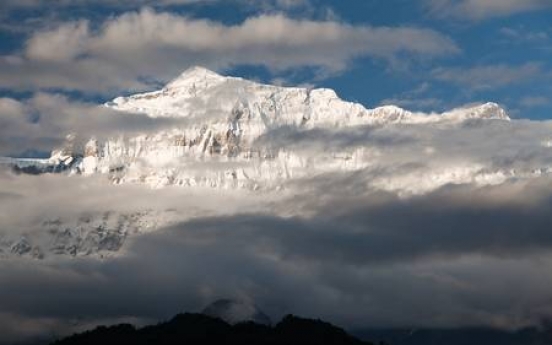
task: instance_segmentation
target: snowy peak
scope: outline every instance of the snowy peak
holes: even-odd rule
[[[384,124],[387,123],[413,122],[414,122],[415,117],[413,113],[402,108],[392,105],[384,106],[369,110],[368,111],[369,116],[374,119],[375,122]]]
[[[220,77],[224,77],[214,71],[208,69],[198,65],[187,68],[181,75],[180,78],[190,77],[197,76],[201,76]]]
[[[443,117],[448,117],[452,119],[460,120],[477,119],[489,120],[493,119],[498,120],[505,120],[509,122],[510,118],[504,108],[496,103],[492,102],[488,102],[483,104],[468,106],[463,107],[454,109],[448,112],[442,113]]]
[[[195,84],[206,86],[217,84],[224,81],[226,77],[220,75],[208,69],[198,66],[193,66],[184,71],[180,76],[170,82],[166,85],[165,89],[170,89],[193,86]]]
[[[267,85],[235,77],[226,77],[202,67],[195,66],[186,70],[177,78],[166,85],[162,90],[118,98],[106,105],[120,111],[144,113],[152,117],[193,117],[201,121],[224,123],[229,119],[237,106],[240,113],[247,114],[247,119],[259,123],[268,128],[272,128],[282,125],[296,125],[308,128],[319,127],[346,127],[360,125],[381,125],[398,123],[411,124],[420,124],[436,122],[460,122],[471,119],[492,119],[509,120],[507,112],[496,103],[487,103],[459,108],[440,114],[434,113],[428,114],[410,111],[391,105],[368,110],[360,104],[344,101],[333,90],[325,88],[313,89]],[[260,132],[258,127],[254,132]],[[202,122],[198,126],[206,124]]]

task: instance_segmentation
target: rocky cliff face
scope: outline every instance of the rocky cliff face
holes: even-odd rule
[[[94,213],[84,213],[73,219],[54,217],[45,220],[38,224],[38,231],[30,230],[22,234],[16,235],[8,231],[0,231],[0,259],[6,259],[14,257],[22,257],[32,259],[43,259],[55,255],[78,257],[86,256],[109,257],[120,251],[128,236],[154,231],[163,226],[170,224],[175,217],[171,212],[163,212],[151,210],[146,210],[127,213],[110,212]]]

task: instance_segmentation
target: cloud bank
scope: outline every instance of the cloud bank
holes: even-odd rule
[[[357,26],[331,21],[318,21],[306,19],[292,19],[280,14],[250,17],[240,24],[231,26],[208,20],[190,18],[146,8],[138,12],[129,12],[107,20],[98,27],[85,20],[65,23],[54,29],[36,32],[26,42],[23,54],[0,57],[1,88],[28,89],[55,88],[106,93],[111,90],[126,89],[142,89],[147,87],[147,80],[167,81],[186,66],[199,64],[216,69],[223,69],[238,65],[261,65],[273,70],[284,70],[300,67],[315,67],[330,71],[342,71],[354,58],[367,57],[391,61],[406,53],[409,57],[432,58],[458,53],[459,49],[451,39],[433,30],[407,27],[381,27]]]
[[[142,114],[121,113],[94,104],[70,100],[64,95],[40,92],[26,100],[18,100],[11,98],[0,98],[0,156],[16,156],[22,152],[40,150],[48,152],[55,148],[59,148],[64,142],[67,135],[75,135],[84,140],[94,137],[101,140],[116,137],[124,133],[128,135],[140,133],[149,133],[166,128],[185,124],[185,120],[173,119],[154,119]]]
[[[549,291],[552,286],[549,225],[550,178],[542,178],[529,182],[515,182],[482,189],[466,186],[450,187],[406,201],[386,193],[347,195],[319,190],[285,199],[256,198],[256,203],[221,193],[200,194],[175,207],[191,218],[151,234],[132,238],[125,248],[125,255],[107,260],[50,258],[40,262],[22,259],[0,261],[0,315],[21,321],[12,329],[7,322],[2,339],[73,330],[96,323],[114,322],[131,319],[140,322],[164,319],[179,311],[195,311],[221,297],[252,299],[275,319],[289,312],[329,320],[348,327],[431,327],[489,326],[509,328],[538,324],[552,314]],[[76,200],[54,188],[58,186],[87,188],[88,181],[57,181],[47,187],[39,177],[35,182],[43,185],[49,214],[78,212],[86,204],[122,211],[118,205],[131,197],[132,207],[147,206],[148,194],[159,200],[180,200],[190,192],[131,190],[118,191],[106,186]],[[20,193],[26,203],[37,194],[29,188]],[[326,180],[337,188],[352,181]],[[232,205],[221,213],[211,206]],[[100,195],[114,192],[114,197],[107,200]]]
[[[509,328],[536,325],[552,316],[549,294],[552,283],[550,271],[552,239],[549,233],[552,181],[545,168],[552,166],[552,152],[549,146],[550,124],[527,121],[473,121],[446,127],[408,125],[338,131],[313,130],[302,135],[283,131],[270,137],[275,147],[310,152],[368,147],[381,152],[377,169],[313,175],[290,181],[281,192],[254,192],[237,190],[174,188],[153,190],[134,185],[110,185],[102,178],[52,175],[28,176],[0,175],[0,243],[10,237],[24,236],[33,244],[42,239],[47,249],[50,242],[34,233],[45,233],[38,225],[46,219],[70,220],[107,212],[122,214],[144,210],[169,212],[175,217],[156,231],[127,237],[119,256],[100,260],[96,257],[47,256],[42,260],[9,256],[0,261],[0,317],[19,322],[5,322],[4,339],[20,339],[28,335],[62,333],[99,323],[127,321],[150,322],[166,318],[180,311],[197,311],[218,298],[251,299],[275,319],[287,313],[323,318],[347,327],[441,327],[486,326]],[[517,171],[516,177],[501,179],[499,183],[483,184],[468,180],[462,183],[439,185],[405,198],[392,189],[373,188],[373,180],[405,183],[403,187],[439,178],[439,166],[448,169],[485,163],[488,170]]]
[[[150,6],[154,5],[158,7],[197,4],[208,4],[222,1],[220,0],[133,0],[56,0],[52,1],[36,0],[7,0],[2,2],[1,6],[8,9],[15,8],[20,8],[53,7],[71,7],[86,6],[91,4],[114,7],[135,7]],[[262,8],[293,8],[307,5],[310,0],[258,0],[254,1],[248,0],[232,0],[239,4],[246,4],[250,6],[259,6]]]

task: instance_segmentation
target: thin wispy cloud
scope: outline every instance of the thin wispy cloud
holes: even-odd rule
[[[425,0],[431,14],[438,17],[451,17],[466,20],[481,20],[496,17],[508,16],[552,7],[549,1],[545,0],[474,0]]]
[[[116,137],[123,134],[128,135],[140,133],[150,133],[167,128],[185,124],[185,120],[169,119],[154,119],[142,114],[126,114],[114,111],[100,105],[83,102],[70,101],[65,95],[45,93],[38,93],[26,100],[18,100],[11,98],[0,98],[0,156],[9,155],[16,155],[29,150],[38,150],[48,152],[63,145],[67,135],[75,135],[85,141],[93,137],[103,139]]]
[[[538,63],[529,63],[519,66],[513,66],[501,64],[493,65],[476,66],[469,68],[438,68],[432,71],[432,75],[435,79],[455,84],[475,90],[494,89],[509,86],[515,84],[524,83],[542,77],[547,78],[548,73],[544,70],[542,65]]]

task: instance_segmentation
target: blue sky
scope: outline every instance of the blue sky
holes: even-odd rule
[[[494,101],[505,106],[514,118],[544,119],[552,117],[551,87],[552,73],[552,2],[545,0],[388,0],[358,0],[336,1],[310,0],[179,0],[73,1],[7,0],[0,5],[3,23],[0,27],[0,96],[22,99],[41,92],[68,94],[74,100],[105,101],[118,95],[156,88],[191,65],[200,64],[220,72],[273,83],[334,88],[342,98],[360,102],[369,107],[392,103],[413,110],[440,111],[472,102]]]

